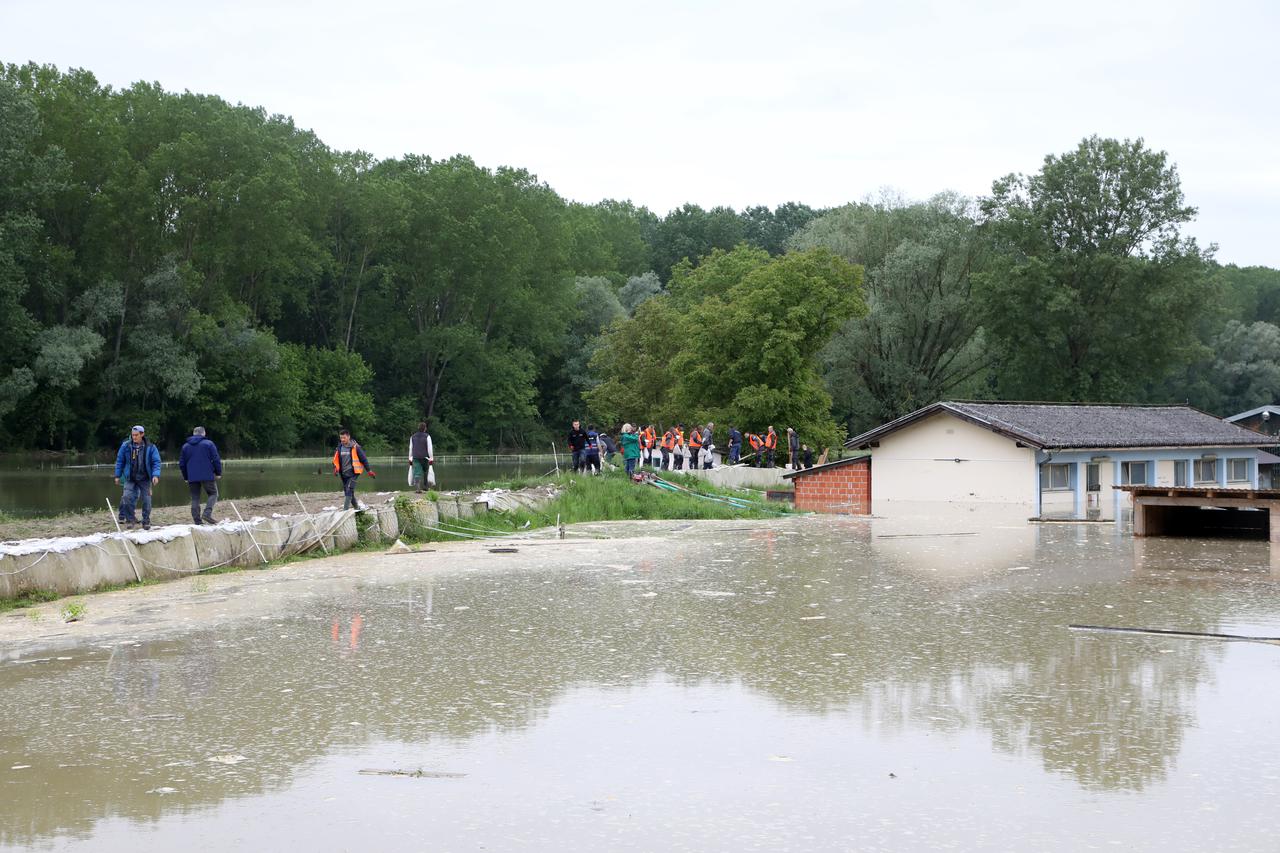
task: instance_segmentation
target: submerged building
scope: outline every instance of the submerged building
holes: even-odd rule
[[[1188,406],[1147,406],[943,401],[923,408],[848,440],[846,446],[872,453],[876,501],[1003,503],[1021,505],[1038,515],[1115,518],[1129,498],[1118,486],[1135,485],[1186,487],[1213,485],[1225,488],[1257,488],[1261,448],[1274,446],[1278,441]]]

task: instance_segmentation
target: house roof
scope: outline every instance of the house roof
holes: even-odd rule
[[[1272,405],[1268,404],[1243,412],[1225,418],[1226,421],[1233,423],[1257,415],[1265,413],[1273,415],[1280,415],[1280,406]]]
[[[792,479],[798,477],[819,473],[833,468],[860,462],[870,462],[871,457],[869,453],[855,456],[804,469],[795,470],[783,474],[783,479]]]
[[[1274,446],[1277,441],[1188,406],[1151,406],[943,401],[918,410],[849,440],[848,447],[865,447],[874,441],[926,417],[945,412],[1037,449],[1105,449],[1167,447]]]

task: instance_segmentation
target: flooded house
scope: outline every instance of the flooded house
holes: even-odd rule
[[[847,447],[871,451],[876,502],[937,502],[1007,504],[1025,508],[1037,516],[1116,518],[1130,499],[1121,486],[1139,486],[1259,488],[1259,461],[1272,458],[1261,449],[1275,446],[1279,441],[1188,406],[1156,406],[942,401],[923,408],[848,440]]]

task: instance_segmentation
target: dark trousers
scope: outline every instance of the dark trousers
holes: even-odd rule
[[[209,498],[203,512],[204,518],[211,523],[213,522],[213,510],[219,498],[216,480],[209,481],[189,481],[188,486],[191,499],[191,513],[194,522],[199,523],[201,519],[201,511],[200,506],[202,489]]]
[[[774,461],[775,451],[772,449],[766,451],[767,458],[766,467],[774,468]]]
[[[683,470],[684,457],[682,448],[676,448],[674,455],[673,470]]]
[[[356,484],[360,474],[341,475],[343,487],[344,501],[344,509],[352,508],[359,509],[359,505],[355,495]]]
[[[637,464],[639,460],[635,458],[625,458],[625,470],[627,475],[630,476],[634,474]]]
[[[583,469],[595,472],[601,471],[601,462],[599,453],[592,453],[588,452],[584,454]]]
[[[137,522],[135,507],[140,500],[142,509],[142,521],[144,525],[149,523],[152,506],[152,481],[148,478],[140,481],[125,481],[119,509],[119,517],[121,521]]]
[[[741,446],[742,445],[739,444],[735,445],[730,445],[729,452],[728,464],[736,464],[739,462]]]
[[[584,467],[583,458],[585,454],[583,450],[572,450],[572,459],[573,471],[576,473],[581,471]]]

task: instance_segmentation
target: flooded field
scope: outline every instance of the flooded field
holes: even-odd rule
[[[474,542],[401,557],[358,555],[128,592],[115,607],[90,596],[82,625],[34,625],[22,641],[22,613],[0,618],[0,848],[65,850],[280,849],[353,850],[1272,850],[1280,776],[1280,646],[1073,632],[1067,624],[1121,625],[1280,636],[1280,574],[1264,541],[1134,540],[1115,525],[1034,525],[986,511],[888,519],[795,518],[778,522],[621,524],[592,528],[613,538],[522,544],[516,554],[491,554]]]
[[[20,517],[46,516],[89,509],[105,509],[107,499],[117,504],[122,489],[113,483],[113,465],[69,465],[62,462],[31,462],[15,456],[0,461],[0,513]],[[219,487],[225,500],[332,489],[341,500],[341,486],[332,474],[331,458],[255,459],[227,460]],[[435,467],[440,489],[462,489],[497,479],[542,475],[556,465],[551,456],[498,457],[443,456]],[[365,491],[397,491],[409,489],[405,457],[369,457],[378,478],[361,477],[360,488]],[[187,487],[174,461],[176,454],[166,454],[160,482],[154,489],[155,505],[185,505],[189,500]]]

